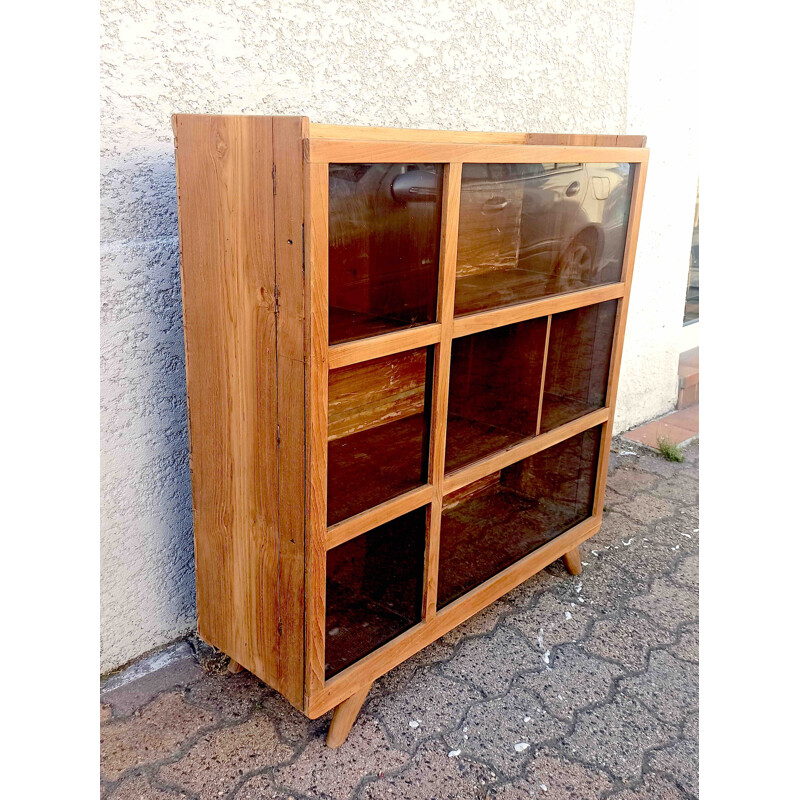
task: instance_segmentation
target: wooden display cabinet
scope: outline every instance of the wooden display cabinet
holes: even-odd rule
[[[199,635],[282,694],[312,719],[335,708],[328,744],[342,744],[373,681],[559,557],[573,574],[580,571],[579,545],[600,528],[620,362],[648,157],[644,137],[437,132],[310,125],[305,117],[174,116],[191,453]]]

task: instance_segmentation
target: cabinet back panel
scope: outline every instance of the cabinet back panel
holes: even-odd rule
[[[429,433],[431,347],[413,350],[333,370],[329,373],[328,499],[327,522],[331,525],[410,490],[426,482]]]
[[[332,440],[423,412],[425,401],[427,354],[425,347],[333,370],[329,373],[329,406],[328,441]]]

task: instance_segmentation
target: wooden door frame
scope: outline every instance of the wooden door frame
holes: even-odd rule
[[[312,125],[304,146],[305,248],[307,328],[306,333],[306,474],[305,713],[312,718],[320,716],[595,534],[600,528],[624,335],[649,153],[643,137],[465,133],[346,128]],[[464,163],[544,163],[563,161],[635,164],[629,221],[620,282],[453,318],[461,168]],[[618,300],[605,406],[550,432],[532,437],[444,477],[444,455],[451,345],[453,338],[613,299]],[[438,309],[436,323],[332,346],[328,345],[328,241],[329,167],[330,163],[442,163],[445,167],[441,225]],[[578,433],[602,425],[592,515],[450,604],[437,611],[438,547],[443,495]],[[328,528],[327,521],[328,370],[423,346],[434,346],[430,465],[428,484]],[[330,679],[325,679],[326,550],[385,522],[424,505],[428,507],[422,621]]]

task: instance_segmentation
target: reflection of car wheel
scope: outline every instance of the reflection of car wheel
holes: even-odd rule
[[[581,281],[589,278],[594,268],[597,244],[597,236],[592,230],[584,230],[574,238],[559,260],[558,274],[561,279],[569,281]]]

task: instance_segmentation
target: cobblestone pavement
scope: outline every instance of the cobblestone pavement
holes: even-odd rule
[[[599,534],[583,546],[583,574],[574,578],[556,563],[376,682],[347,742],[337,750],[326,749],[324,740],[330,715],[311,722],[247,672],[233,675],[205,671],[185,644],[188,656],[117,689],[101,691],[101,797],[121,800],[219,799],[450,800],[482,799],[673,800],[698,796],[698,444],[687,447],[685,463],[677,464],[627,442],[614,441],[604,522]]]

